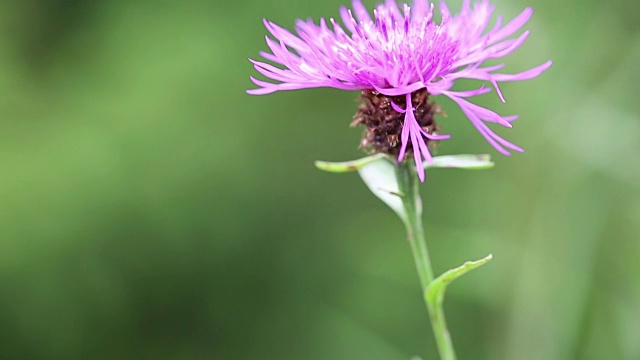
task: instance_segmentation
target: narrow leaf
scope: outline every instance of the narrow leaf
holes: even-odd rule
[[[393,161],[396,161],[384,154],[376,154],[374,155],[351,161],[341,162],[315,161],[315,166],[319,169],[330,172],[339,173],[358,171],[362,179],[375,196],[379,198],[389,206],[405,223],[407,219],[401,199]],[[493,167],[494,163],[490,161],[490,155],[456,155],[438,156],[434,157],[430,163],[425,163],[425,168],[450,168],[473,169],[487,169]]]
[[[476,170],[492,168],[495,164],[490,160],[490,155],[486,154],[463,154],[457,155],[434,156],[431,163],[424,162],[425,169],[434,168],[455,168]],[[349,172],[355,171],[372,162],[385,158],[385,154],[377,154],[350,161],[342,162],[316,161],[315,166],[321,170],[338,173]]]
[[[474,269],[475,269],[486,263],[492,259],[492,255],[491,254],[484,258],[476,261],[469,261],[458,267],[447,271],[432,281],[425,291],[426,300],[431,304],[435,306],[441,306],[443,301],[447,286],[454,280]]]
[[[338,173],[355,171],[370,163],[381,159],[386,156],[383,154],[376,154],[374,155],[351,161],[341,162],[316,161],[315,164],[316,167],[321,170]]]
[[[449,155],[433,157],[433,161],[429,163],[425,162],[425,169],[432,168],[455,168],[476,170],[492,168],[495,164],[490,160],[490,155],[486,154],[463,154],[461,155]]]

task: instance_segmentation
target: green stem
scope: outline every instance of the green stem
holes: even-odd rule
[[[426,292],[429,285],[434,280],[434,276],[428,252],[422,224],[422,204],[419,192],[419,184],[415,170],[412,164],[405,163],[396,164],[396,174],[403,204],[407,217],[405,220],[408,236],[417,270],[425,297],[425,301],[429,314],[433,331],[440,356],[442,360],[455,360],[456,356],[451,339],[450,334],[447,328],[443,307],[441,302],[430,302],[426,297]]]

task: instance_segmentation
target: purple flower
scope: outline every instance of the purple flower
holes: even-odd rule
[[[261,51],[260,55],[278,66],[250,59],[256,70],[276,83],[250,78],[259,88],[247,91],[251,94],[261,95],[283,90],[324,87],[352,90],[374,91],[388,97],[404,97],[404,108],[390,100],[393,110],[404,115],[400,137],[399,161],[403,160],[410,142],[420,180],[424,181],[423,159],[429,163],[432,158],[426,141],[448,139],[449,135],[437,135],[424,129],[416,119],[411,94],[426,89],[429,95],[444,95],[456,102],[478,131],[501,153],[510,156],[510,150],[524,150],[498,136],[487,126],[486,122],[497,123],[508,128],[518,116],[503,116],[470,102],[468,98],[495,90],[501,101],[505,101],[497,83],[506,81],[527,80],[535,77],[551,66],[551,61],[517,74],[497,73],[504,65],[481,66],[486,60],[504,57],[518,48],[530,34],[526,31],[514,38],[509,38],[525,24],[533,13],[529,7],[504,26],[500,16],[491,29],[487,30],[494,8],[487,0],[478,1],[471,7],[470,0],[464,0],[461,12],[454,16],[442,1],[439,7],[442,18],[439,24],[433,20],[434,6],[425,0],[414,0],[412,9],[405,3],[400,10],[394,0],[388,0],[374,9],[373,19],[360,0],[353,0],[353,11],[342,6],[340,13],[344,28],[334,20],[320,19],[318,26],[311,20],[296,22],[296,35],[265,19],[264,24],[275,40],[265,37],[271,53]],[[477,89],[466,91],[451,91],[455,81],[462,78],[481,80],[489,83]]]

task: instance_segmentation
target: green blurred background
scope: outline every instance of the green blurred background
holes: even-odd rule
[[[313,160],[347,160],[362,156],[357,147],[362,129],[349,129],[357,93],[326,89],[285,92],[259,97],[244,94],[255,72],[247,60],[265,49],[263,16],[290,28],[297,17],[337,17],[341,0],[311,2],[272,0],[263,2],[22,0],[0,2],[0,359],[406,359],[417,354],[428,360],[437,358],[411,256],[400,220],[367,190],[356,174],[336,175],[315,170]],[[496,154],[449,100],[438,100],[449,116],[439,121],[453,138],[439,146],[440,154],[491,152],[498,166],[487,172],[432,170],[422,188],[426,206],[425,223],[437,272],[493,252],[494,262],[456,282],[448,292],[446,310],[460,360],[640,359],[640,50],[640,3],[635,1],[557,0],[495,0],[499,12],[510,19],[529,4],[537,10],[528,26],[533,32],[526,44],[508,59],[508,71],[517,72],[553,58],[554,66],[537,80],[502,85],[508,102],[504,105],[492,94],[478,101],[504,114],[521,114],[514,128],[499,132],[528,150],[511,158]]]

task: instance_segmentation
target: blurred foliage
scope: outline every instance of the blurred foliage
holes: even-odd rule
[[[0,343],[1,359],[407,359],[416,354],[437,358],[403,226],[382,202],[371,195],[356,174],[337,176],[315,170],[313,160],[354,160],[361,131],[348,128],[357,93],[325,89],[280,93],[259,97],[245,95],[253,69],[246,59],[265,49],[262,16],[290,28],[297,17],[337,16],[340,0],[317,2],[274,0],[265,2],[181,1],[140,1],[25,0],[0,2]],[[460,359],[490,360],[640,359],[640,101],[640,3],[623,0],[602,1],[496,0],[499,12],[510,18],[529,5],[535,8],[529,41],[509,59],[508,71],[517,71],[554,59],[554,66],[540,78],[524,83],[503,84],[507,104],[488,94],[480,102],[505,114],[521,114],[513,129],[500,131],[528,151],[508,158],[495,153],[450,101],[439,100],[449,116],[440,122],[454,138],[440,145],[440,154],[493,152],[496,168],[485,172],[431,171],[424,186],[425,220],[437,272],[492,252],[495,261],[457,282],[448,292],[446,310]]]

